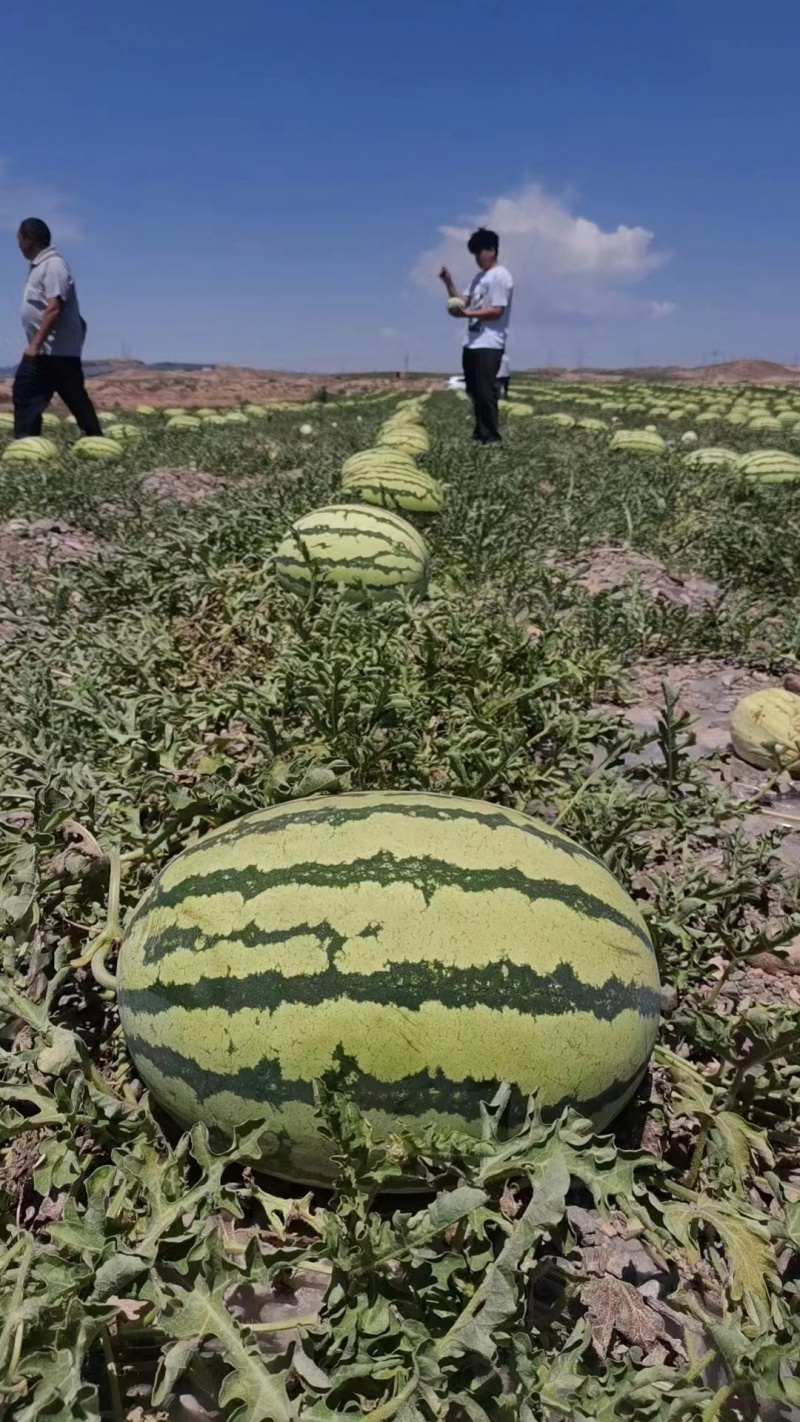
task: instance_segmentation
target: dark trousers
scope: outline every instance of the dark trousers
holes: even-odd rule
[[[13,384],[14,430],[15,439],[42,434],[42,416],[54,395],[59,395],[84,435],[101,435],[102,431],[93,405],[86,390],[80,357],[52,356],[40,356],[36,358],[24,357],[17,370]]]
[[[472,402],[475,416],[474,441],[484,444],[494,443],[500,441],[498,409],[498,374],[503,354],[501,349],[465,347],[463,353],[463,370],[467,392]]]

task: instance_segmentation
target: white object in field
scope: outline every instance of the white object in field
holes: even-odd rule
[[[458,315],[464,311],[466,306],[465,298],[461,297],[450,297],[447,302],[447,309],[450,314],[454,316]]]
[[[452,390],[466,390],[466,383],[463,375],[456,375],[448,378],[445,388]]]

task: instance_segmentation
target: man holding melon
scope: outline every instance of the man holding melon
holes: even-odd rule
[[[472,233],[467,245],[480,269],[464,293],[459,293],[447,267],[442,267],[439,275],[448,293],[448,310],[452,316],[468,321],[463,351],[463,366],[466,388],[472,402],[475,416],[474,441],[484,445],[500,442],[498,407],[498,379],[505,349],[513,295],[513,279],[509,271],[498,262],[499,240],[495,232],[483,227]]]

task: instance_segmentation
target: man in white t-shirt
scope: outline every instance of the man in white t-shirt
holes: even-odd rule
[[[466,292],[459,293],[448,269],[444,266],[439,274],[451,298],[464,297],[464,310],[452,312],[468,322],[463,351],[463,367],[467,391],[472,401],[475,416],[474,441],[486,445],[500,442],[498,410],[498,377],[505,349],[513,296],[513,280],[509,271],[498,263],[499,240],[496,232],[481,227],[471,235],[467,245],[480,268]]]
[[[86,327],[80,312],[74,279],[65,261],[52,246],[50,229],[42,219],[28,217],[20,225],[17,235],[19,249],[29,265],[22,301],[22,321],[27,343],[13,383],[14,433],[17,439],[41,434],[43,414],[55,394],[59,395],[84,435],[100,435],[102,431],[93,405],[85,387],[82,356]]]

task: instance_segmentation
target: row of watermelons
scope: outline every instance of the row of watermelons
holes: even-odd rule
[[[666,454],[675,443],[686,451],[684,464],[694,470],[721,468],[743,475],[748,483],[769,484],[790,483],[800,477],[800,457],[786,450],[767,448],[741,453],[719,445],[700,447],[698,434],[692,428],[673,438],[672,424],[687,420],[698,425],[723,422],[762,434],[768,430],[800,437],[800,404],[789,407],[778,405],[773,415],[764,404],[737,400],[727,408],[718,393],[681,403],[655,402],[651,389],[632,386],[623,390],[599,387],[589,392],[550,383],[545,386],[521,386],[524,399],[514,398],[501,407],[509,419],[527,418],[545,427],[595,436],[607,435],[610,450],[642,457]],[[662,435],[657,424],[622,426],[621,420],[635,418],[638,413],[658,421],[668,432]],[[555,402],[572,407],[573,413],[563,409],[537,412],[537,407]],[[589,407],[603,412],[605,416],[583,414]],[[459,391],[459,398],[466,400],[466,395]]]
[[[416,459],[427,454],[430,445],[421,417],[426,396],[404,402],[393,416],[381,425],[376,446],[356,453],[344,462],[342,473],[342,493],[360,503],[342,503],[315,509],[296,520],[281,542],[274,557],[281,584],[291,590],[323,582],[339,584],[375,595],[390,595],[399,592],[424,593],[429,581],[430,559],[425,539],[399,511],[432,514],[441,510],[446,492],[441,484],[417,465]]]
[[[273,402],[270,406],[248,403],[237,409],[225,410],[203,407],[188,410],[182,407],[157,408],[140,404],[132,413],[141,421],[171,434],[246,425],[253,420],[265,419],[277,412],[291,411],[297,414],[321,408],[316,401],[304,402]],[[122,458],[126,448],[136,444],[142,438],[143,426],[123,417],[119,411],[100,411],[98,417],[104,429],[103,436],[81,436],[71,447],[71,452],[83,461],[112,463]],[[8,444],[0,459],[6,465],[49,465],[58,461],[60,449],[50,434],[27,436]],[[76,423],[72,415],[63,420],[50,411],[42,416],[43,428],[54,434]],[[0,434],[10,433],[13,426],[13,414],[0,410]],[[299,425],[299,434],[306,436],[313,434],[312,424]],[[353,405],[352,399],[337,401],[334,409]],[[390,397],[382,392],[369,398],[373,403]]]
[[[313,1080],[330,1074],[349,1089],[379,1136],[437,1126],[478,1134],[482,1108],[503,1081],[511,1085],[508,1124],[521,1120],[527,1095],[535,1090],[550,1113],[575,1104],[601,1127],[631,1098],[646,1068],[659,1024],[659,979],[646,926],[631,900],[599,861],[555,830],[508,808],[475,801],[398,790],[317,797],[263,810],[211,834],[166,867],[129,922],[118,963],[121,1020],[139,1072],[168,1111],[184,1124],[200,1120],[222,1133],[253,1119],[264,1122],[264,1168],[296,1183],[329,1183],[334,1166],[314,1113]],[[397,589],[424,591],[430,564],[425,540],[403,514],[433,514],[443,505],[444,489],[415,463],[429,448],[421,417],[422,401],[407,401],[381,429],[376,446],[345,461],[342,493],[359,501],[315,509],[297,520],[276,551],[278,578],[290,590],[330,581],[380,595]]]

